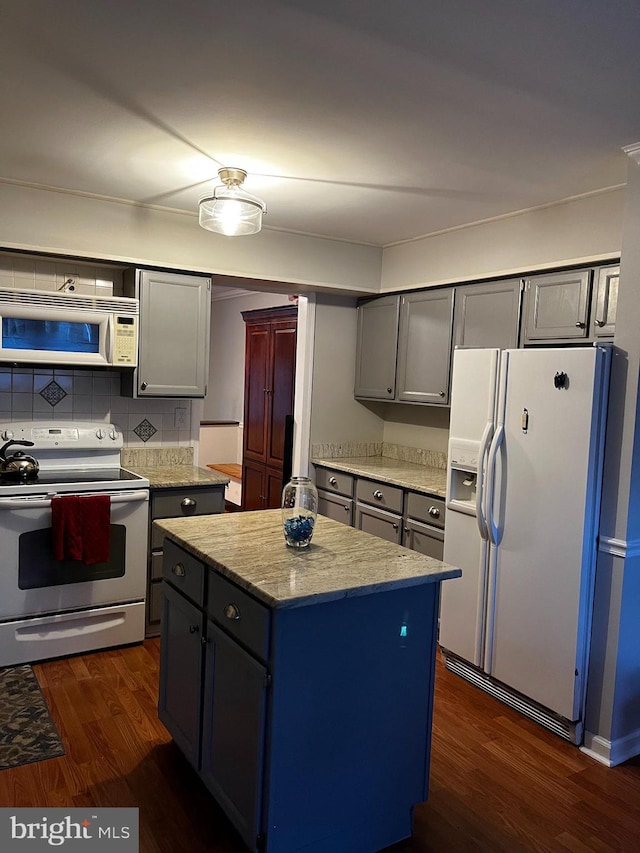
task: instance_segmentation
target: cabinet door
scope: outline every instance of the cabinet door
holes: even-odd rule
[[[242,508],[244,511],[261,510],[266,508],[266,499],[267,495],[266,486],[266,471],[265,467],[250,461],[244,461],[242,471]]]
[[[402,520],[401,516],[356,502],[356,522],[355,526],[359,529],[396,544],[401,544],[402,536]]]
[[[267,465],[282,468],[284,462],[286,417],[293,414],[296,352],[297,322],[284,321],[272,323],[270,344],[271,348],[269,365],[270,373],[267,387],[268,405],[268,422],[266,456]]]
[[[502,282],[491,282],[474,284],[457,287],[455,293],[454,330],[454,345],[463,348],[516,348],[518,344],[522,283],[520,279],[512,279]]]
[[[160,681],[159,685],[158,716],[184,754],[195,768],[199,768],[201,720],[203,659],[202,630],[205,618],[197,608],[165,582],[162,587],[164,595],[161,625]]]
[[[209,360],[210,312],[210,278],[144,271],[138,271],[138,289],[140,304],[140,327],[139,364],[137,370],[137,396],[205,397]]]
[[[356,362],[354,397],[394,400],[395,391],[396,359],[398,332],[399,296],[389,296],[358,305]]]
[[[268,389],[271,378],[269,362],[271,333],[269,323],[262,324],[247,324],[245,344],[245,392],[243,437],[244,445],[244,457],[259,462],[265,463],[267,458],[268,430]]]
[[[204,707],[201,774],[203,780],[230,818],[249,847],[255,850],[257,837],[260,833],[261,796],[264,758],[265,716],[267,681],[267,669],[246,652],[208,619],[204,691],[205,695]]]
[[[593,312],[594,316],[594,324],[593,333],[595,338],[612,338],[615,332],[618,288],[620,266],[600,267],[596,272]]]
[[[398,348],[398,364],[396,398],[400,401],[448,405],[449,395],[453,310],[453,287],[407,294],[402,297],[400,312],[400,326]]]
[[[318,490],[318,513],[332,519],[346,524],[352,526],[353,504],[353,500],[349,498],[340,496],[329,492]]]
[[[532,343],[581,339],[586,338],[588,333],[588,311],[592,270],[582,270],[569,272],[537,276],[525,280],[525,294],[526,314],[524,343]]]
[[[426,525],[412,519],[407,519],[404,526],[403,533],[403,545],[424,555],[432,557],[439,560],[443,560],[444,538],[444,530]]]

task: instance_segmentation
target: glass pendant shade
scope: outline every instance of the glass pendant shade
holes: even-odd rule
[[[202,198],[199,203],[199,224],[207,230],[228,236],[250,235],[260,231],[262,226],[262,217],[267,208],[263,201],[240,188],[247,174],[243,169],[220,169],[218,173],[223,185],[214,187],[213,193]]]

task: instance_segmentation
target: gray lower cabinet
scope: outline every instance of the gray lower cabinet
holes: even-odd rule
[[[332,519],[346,524],[352,527],[353,523],[353,499],[322,490],[318,488],[318,512],[323,515]]]
[[[200,609],[169,585],[165,585],[163,601],[162,633],[159,694],[158,706],[160,719],[172,735],[176,743],[192,765],[198,770],[200,755],[202,703],[202,669],[204,648],[202,644],[204,617]]]
[[[169,539],[164,541],[164,616],[162,624],[159,717],[252,852],[275,853],[378,850],[411,835],[413,804],[426,800],[427,794],[439,583],[313,602],[301,607],[271,609]]]
[[[444,499],[417,493],[411,492],[406,495],[405,510],[405,518],[403,532],[403,545],[422,554],[443,560],[444,531],[446,506]]]
[[[123,371],[121,382],[122,394],[135,397],[176,397],[199,398],[206,396],[209,361],[211,279],[207,277],[142,270],[126,270],[124,276],[124,288],[127,295],[137,297],[140,302],[140,316],[138,366],[134,371]]]
[[[224,485],[207,485],[179,488],[151,488],[150,499],[150,526],[148,559],[147,592],[146,637],[159,636],[163,609],[162,592],[163,562],[163,535],[152,526],[155,519],[219,513],[224,511],[225,500],[224,495]]]
[[[396,392],[396,400],[405,402],[449,405],[449,394],[454,295],[454,288],[442,288],[406,294],[401,297]]]
[[[464,348],[517,348],[519,341],[519,334],[521,299],[523,284],[522,279],[511,279],[503,281],[482,282],[456,287],[454,318],[454,346]]]
[[[264,753],[266,701],[268,680],[266,667],[254,658],[216,626],[213,621],[207,620],[200,775],[206,786],[221,804],[246,842],[253,845],[260,834]]]
[[[389,296],[365,302],[358,306],[358,316],[354,396],[373,399],[393,400],[395,395],[396,358],[398,331],[399,296]]]
[[[355,527],[363,531],[396,544],[401,544],[402,538],[402,516],[361,503],[357,501]]]

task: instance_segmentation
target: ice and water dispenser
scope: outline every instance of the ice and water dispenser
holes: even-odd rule
[[[480,442],[462,439],[456,439],[449,442],[449,464],[447,490],[447,507],[455,509],[472,515],[476,515],[477,476],[480,451]]]

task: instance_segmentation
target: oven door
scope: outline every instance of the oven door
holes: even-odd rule
[[[92,494],[109,494],[111,499],[110,555],[109,562],[87,565],[79,561],[55,561],[52,552],[51,521],[51,498],[44,495],[0,497],[0,567],[0,621],[120,603],[143,601],[145,596],[149,490],[137,489],[114,492],[82,493],[83,498]]]

